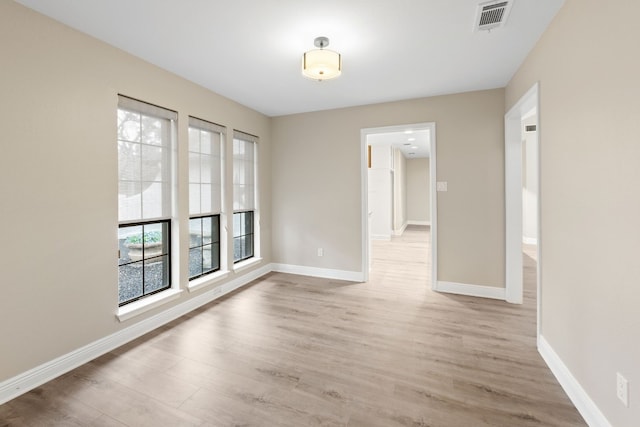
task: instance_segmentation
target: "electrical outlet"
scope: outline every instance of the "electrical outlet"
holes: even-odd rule
[[[617,373],[617,396],[626,407],[628,407],[628,382],[626,378],[619,373]]]
[[[448,183],[445,181],[440,181],[436,182],[436,191],[441,192],[447,192],[448,190]]]
[[[318,257],[322,257],[324,254],[323,248],[318,248],[317,251],[317,255]]]

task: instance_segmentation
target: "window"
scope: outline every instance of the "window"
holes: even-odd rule
[[[256,190],[255,171],[256,167],[255,156],[257,138],[253,136],[235,130],[233,144],[233,246],[234,250],[233,257],[235,263],[248,259],[255,255],[255,230]]]
[[[233,220],[234,246],[234,262],[238,262],[250,258],[254,256],[253,250],[254,246],[253,219],[253,212],[251,211],[233,213]]]
[[[131,225],[119,225],[119,306],[139,299],[144,296],[152,294],[170,287],[170,224],[169,220]]]
[[[219,233],[220,215],[218,215],[190,218],[189,225],[190,238],[189,251],[189,279],[191,280],[220,269],[220,238]]]
[[[220,220],[222,196],[222,139],[225,131],[224,127],[202,120],[190,117],[189,122],[189,211],[190,215],[189,228],[190,235],[189,252],[189,279],[191,280],[220,269],[221,265],[220,254]]]
[[[177,114],[169,110],[119,95],[117,122],[118,164],[119,260],[119,306],[124,305],[151,294],[170,288],[171,253],[170,248],[172,193],[172,157],[174,128]]]

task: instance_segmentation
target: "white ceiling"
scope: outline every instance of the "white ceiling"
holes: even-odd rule
[[[367,143],[371,145],[389,145],[400,150],[407,159],[418,158],[423,158],[430,157],[430,131],[422,129],[415,130],[408,126],[407,130],[394,132],[384,132],[373,134],[367,136]]]
[[[479,0],[185,0],[15,0],[22,4],[247,106],[271,116],[494,88],[505,86],[565,0],[515,0],[506,26],[489,32],[473,32],[473,26]],[[331,42],[329,48],[342,53],[343,74],[335,80],[319,82],[303,78],[300,71],[302,53],[313,48],[313,39],[318,36],[328,36]]]

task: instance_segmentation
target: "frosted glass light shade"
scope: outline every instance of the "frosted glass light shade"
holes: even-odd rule
[[[341,56],[339,53],[325,49],[316,49],[304,53],[302,64],[302,72],[304,76],[317,80],[322,80],[331,79],[337,77],[341,74]]]

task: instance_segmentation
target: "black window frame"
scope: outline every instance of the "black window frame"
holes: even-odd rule
[[[234,226],[233,229],[233,248],[234,264],[247,260],[255,256],[255,210],[246,210],[244,211],[238,211],[233,213],[234,218],[233,219]],[[251,251],[250,255],[246,256],[242,255],[241,258],[236,259],[236,242],[244,238],[245,242],[248,236],[250,236],[251,245],[250,246]],[[235,223],[235,219],[236,215],[240,215],[244,216],[248,215],[249,213],[251,217],[250,222],[250,232],[246,232],[246,227],[242,227],[241,234],[236,235]],[[246,219],[240,223],[246,226],[247,222]],[[243,249],[242,254],[246,253]]]
[[[215,218],[215,221],[212,220],[212,230],[215,223],[217,226],[217,239],[215,242],[212,237],[211,242],[204,244],[204,234],[202,231],[202,221],[201,224],[201,234],[200,232],[201,240],[200,245],[196,245],[192,246],[191,241],[191,235],[189,239],[189,253],[188,257],[189,263],[189,267],[188,272],[191,273],[191,250],[199,248],[203,249],[204,247],[209,246],[213,247],[216,243],[218,247],[218,253],[217,268],[204,271],[202,271],[198,274],[193,276],[189,275],[189,281],[191,281],[218,271],[221,269],[221,253],[220,230],[220,214],[206,214],[202,215],[189,216],[189,221],[196,219]],[[202,250],[201,269],[204,270],[204,250]]]
[[[143,242],[144,240],[145,230],[143,229],[147,226],[161,224],[163,227],[163,247],[167,252],[163,251],[158,255],[146,259],[144,254],[145,248],[143,243],[142,247],[142,258],[139,260],[120,263],[121,257],[122,246],[125,242],[119,242],[120,247],[118,253],[119,261],[118,266],[119,274],[122,267],[130,266],[134,264],[142,264],[141,271],[142,295],[121,302],[118,296],[118,306],[121,307],[149,296],[172,288],[171,277],[171,219],[164,219],[162,220],[154,220],[130,223],[119,224],[119,228],[136,227],[141,226],[142,230]],[[145,274],[146,270],[145,265],[151,260],[158,259],[166,256],[166,263],[164,263],[162,272],[165,284],[163,287],[154,290],[150,292],[145,292]],[[120,294],[120,277],[118,283],[118,290]]]

